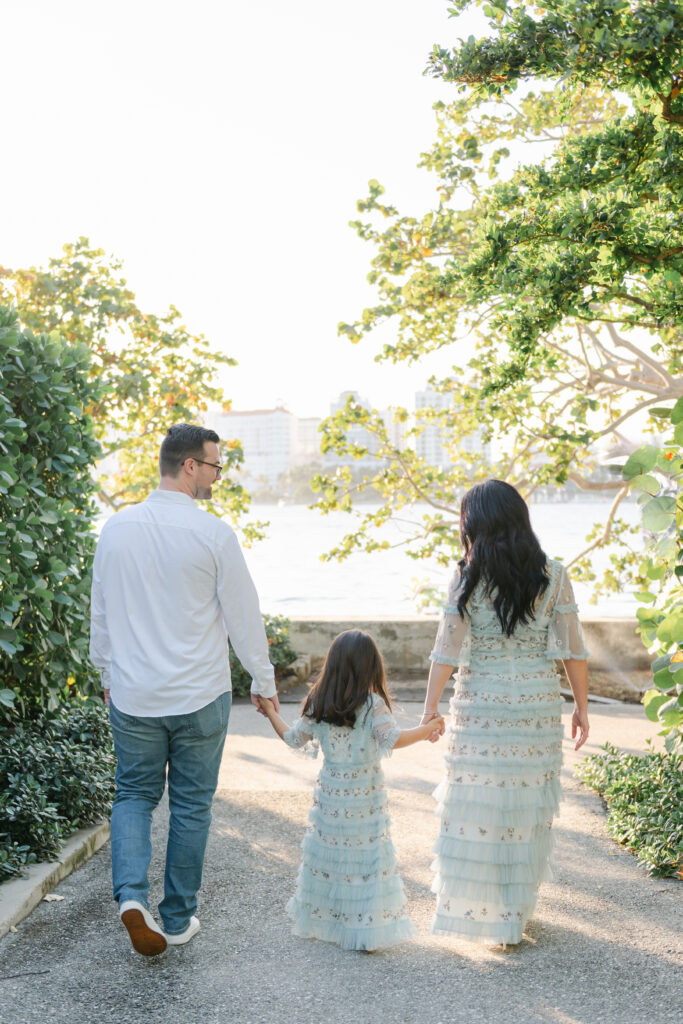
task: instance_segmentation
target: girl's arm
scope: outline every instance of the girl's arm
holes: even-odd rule
[[[426,724],[422,724],[413,728],[401,730],[393,748],[396,749],[408,746],[420,741],[438,737],[445,729],[445,723],[442,717],[437,713],[436,717],[432,717]]]
[[[258,695],[258,700],[261,708],[269,720],[277,734],[282,739],[285,733],[289,731],[290,727],[277,711],[272,700]]]
[[[589,729],[589,724],[587,712],[588,688],[588,672],[586,659],[563,659],[563,665],[574,697],[575,705],[572,717],[572,740],[579,731],[579,737],[574,750],[579,749],[585,742],[588,737]]]

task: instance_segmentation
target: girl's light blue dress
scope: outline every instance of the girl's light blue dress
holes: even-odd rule
[[[391,753],[400,731],[385,702],[377,695],[371,694],[352,728],[319,723],[307,717],[300,718],[284,736],[285,742],[315,756],[321,748],[325,759],[316,783],[308,830],[302,843],[303,857],[297,879],[295,894],[286,906],[296,935],[333,942],[345,949],[366,950],[385,948],[412,937],[416,932],[406,912],[405,894],[396,867],[396,855],[390,836],[390,822],[380,758]]]
[[[514,944],[521,940],[525,924],[534,911],[539,883],[550,877],[551,828],[560,797],[561,741],[562,737],[560,679],[555,666],[556,659],[588,658],[571,585],[563,564],[549,562],[550,582],[539,602],[535,619],[527,625],[518,624],[511,638],[506,637],[480,583],[474,590],[463,622],[457,611],[459,572],[453,577],[431,660],[458,667],[450,709],[445,778],[435,791],[441,825],[433,867],[437,902],[432,932],[449,933],[471,941]]]

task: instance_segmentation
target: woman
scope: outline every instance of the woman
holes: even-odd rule
[[[431,931],[492,944],[517,944],[533,911],[540,882],[549,877],[552,823],[560,796],[562,700],[554,661],[561,658],[575,699],[571,737],[579,733],[576,750],[588,737],[586,651],[569,578],[561,563],[547,560],[532,529],[526,504],[514,488],[501,480],[490,480],[472,487],[461,503],[460,534],[464,552],[449,587],[448,597],[432,654],[423,721],[435,716],[446,682],[458,665],[451,710],[445,778],[435,792],[442,824],[434,863],[437,906]]]

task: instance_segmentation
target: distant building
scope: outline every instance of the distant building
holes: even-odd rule
[[[405,448],[406,434],[406,424],[403,422],[396,422],[394,418],[394,411],[390,409],[388,410],[382,410],[380,414],[384,422],[390,444],[395,448],[401,451]]]
[[[346,455],[340,456],[334,453],[328,453],[323,456],[323,466],[328,470],[344,465],[349,465],[359,472],[376,465],[374,454],[378,449],[378,442],[376,436],[359,425],[352,425],[346,432],[346,438],[349,443],[364,447],[368,450],[369,454],[359,459],[355,459],[352,455]],[[343,391],[330,407],[330,416],[343,409],[350,396],[358,404],[367,409],[371,408],[370,402],[354,391]]]
[[[295,418],[294,427],[294,441],[292,453],[292,466],[315,464],[322,465],[323,457],[320,449],[321,435],[318,429],[322,421],[316,417]]]
[[[242,475],[246,481],[266,481],[270,484],[275,484],[281,474],[288,471],[292,467],[296,441],[296,418],[287,410],[281,407],[269,409],[232,411],[213,416],[211,425],[219,434],[222,439],[236,439],[240,441],[244,452]]]
[[[416,439],[416,453],[429,463],[446,469],[451,468],[454,464],[447,440],[447,429],[439,422],[426,424],[423,431]],[[454,404],[450,395],[429,388],[415,392],[415,410],[430,408],[441,410],[454,409]],[[487,464],[491,461],[490,444],[483,441],[482,432],[478,430],[459,439],[458,447],[463,453],[476,454]]]

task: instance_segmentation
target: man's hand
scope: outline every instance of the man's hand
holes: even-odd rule
[[[103,688],[103,699],[106,707],[109,708],[110,706],[110,690],[106,688]]]
[[[261,705],[257,694],[251,693],[250,696],[252,704],[256,707],[258,713],[267,717],[265,712]],[[272,697],[268,698],[271,702],[276,713],[279,713],[280,709],[279,700],[276,692]]]

